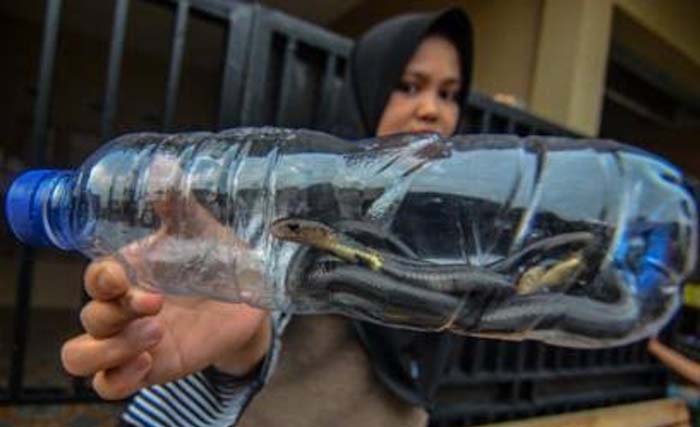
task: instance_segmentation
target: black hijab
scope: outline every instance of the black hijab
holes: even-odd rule
[[[349,66],[348,96],[355,102],[348,103],[355,106],[353,124],[355,137],[369,137],[374,136],[389,96],[399,82],[405,67],[425,37],[432,34],[443,35],[455,45],[460,56],[462,88],[459,98],[460,110],[457,132],[464,131],[471,76],[473,54],[472,41],[472,27],[466,14],[459,9],[454,8],[436,12],[402,15],[383,22],[371,29],[358,40],[351,56]],[[381,381],[397,395],[410,403],[431,409],[440,380],[448,363],[454,338],[450,333],[422,333],[386,327],[371,323],[354,321],[355,329],[370,357],[374,370]]]
[[[385,21],[373,27],[358,39],[352,52],[349,63],[349,81],[347,87],[357,112],[357,128],[354,133],[359,137],[369,137],[374,136],[384,109],[392,92],[399,82],[405,67],[425,37],[434,33],[444,36],[454,44],[460,56],[462,87],[459,98],[460,104],[460,118],[457,129],[458,133],[464,126],[464,118],[471,81],[473,53],[471,24],[467,16],[461,9],[452,8],[436,12],[405,14]]]

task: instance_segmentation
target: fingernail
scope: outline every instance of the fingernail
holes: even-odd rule
[[[102,267],[99,271],[97,275],[97,285],[101,290],[106,291],[110,291],[110,281],[108,269],[106,267]]]

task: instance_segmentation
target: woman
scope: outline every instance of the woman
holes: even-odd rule
[[[238,425],[426,425],[427,413],[412,402],[401,399],[379,384],[372,373],[370,359],[353,332],[350,320],[333,316],[306,316],[293,319],[286,327],[287,318],[243,305],[225,304],[211,301],[165,297],[130,287],[124,270],[113,260],[91,263],[85,274],[86,290],[93,299],[80,314],[86,333],[65,343],[62,354],[64,366],[72,375],[94,375],[93,386],[104,399],[121,399],[145,387],[187,377],[178,381],[141,390],[122,416],[126,425],[226,425],[238,421]],[[357,106],[356,124],[352,128],[354,136],[388,135],[402,132],[433,131],[449,137],[462,125],[471,73],[471,28],[467,17],[456,8],[442,12],[399,16],[374,27],[359,40],[352,54],[350,87]],[[384,329],[357,324],[365,343],[381,338]],[[269,374],[278,355],[282,330],[284,344],[274,376]],[[368,349],[370,354],[385,351],[374,347]]]

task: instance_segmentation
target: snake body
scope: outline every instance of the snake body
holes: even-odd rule
[[[354,236],[372,234],[371,228],[344,224],[342,230],[314,221],[293,218],[280,220],[274,223],[271,234],[279,239],[296,242],[321,251],[321,256],[306,265],[306,272],[296,272],[295,277],[303,279],[309,287],[327,290],[331,299],[344,310],[369,320],[394,323],[409,327],[448,327],[459,332],[509,333],[514,334],[532,329],[559,330],[584,337],[613,338],[625,336],[637,325],[641,310],[637,301],[613,273],[600,274],[593,287],[607,286],[614,289],[615,297],[608,301],[599,301],[583,295],[572,295],[562,292],[539,292],[541,285],[532,293],[516,293],[518,280],[511,272],[527,258],[538,252],[568,245],[587,245],[594,240],[592,234],[584,232],[564,234],[540,241],[504,259],[485,267],[460,264],[437,264],[418,259],[411,250],[399,255],[367,246],[357,241]],[[563,271],[580,271],[580,266],[570,267],[580,254],[552,267],[547,282],[559,276],[563,282],[570,278],[561,277]],[[386,238],[385,233],[374,233],[379,240]],[[393,248],[402,246],[393,242]]]

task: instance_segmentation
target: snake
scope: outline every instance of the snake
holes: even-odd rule
[[[535,271],[539,266],[527,268],[518,277],[512,272],[528,258],[543,251],[565,246],[586,246],[596,241],[590,232],[564,233],[540,240],[505,258],[485,266],[465,264],[438,264],[421,259],[396,237],[359,221],[347,221],[331,226],[319,221],[299,218],[284,218],[273,222],[270,233],[277,239],[297,243],[320,252],[312,262],[298,263],[289,268],[304,268],[303,272],[298,271],[291,275],[311,287],[330,290],[330,299],[363,318],[375,321],[386,321],[387,309],[393,313],[405,312],[403,319],[392,314],[389,321],[420,330],[414,317],[432,328],[449,317],[450,327],[458,332],[485,334],[516,334],[531,329],[559,330],[585,337],[598,338],[613,338],[625,336],[637,324],[640,314],[639,304],[618,276],[611,272],[599,273],[591,286],[613,288],[615,294],[611,301],[598,301],[587,296],[543,291],[573,280],[581,273],[583,257],[580,250],[544,271]],[[373,242],[383,241],[395,252],[361,243],[356,237],[374,236]],[[528,274],[535,277],[535,282],[522,283]]]

